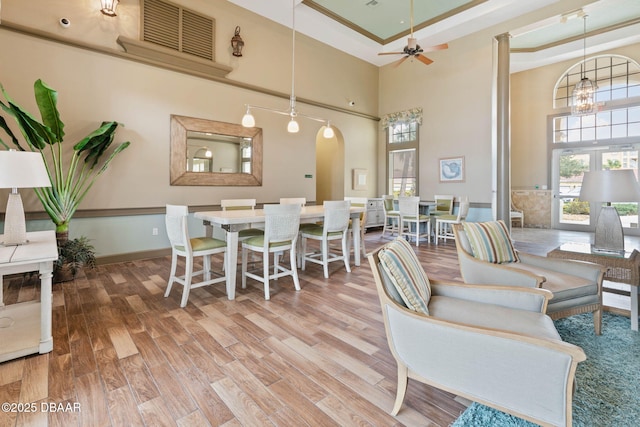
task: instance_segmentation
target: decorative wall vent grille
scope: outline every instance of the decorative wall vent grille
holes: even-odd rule
[[[148,42],[160,45],[177,51],[213,61],[215,60],[215,20],[166,1],[156,0],[142,0],[142,40]]]

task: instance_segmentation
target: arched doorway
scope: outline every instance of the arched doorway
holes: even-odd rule
[[[321,204],[326,200],[342,200],[344,196],[345,186],[345,165],[344,142],[343,135],[334,125],[333,127],[335,135],[331,138],[325,138],[323,135],[324,126],[319,130],[316,136],[316,203]]]

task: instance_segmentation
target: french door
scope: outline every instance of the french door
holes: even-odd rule
[[[640,144],[626,144],[592,149],[588,148],[560,149],[553,150],[552,163],[553,172],[552,177],[553,200],[552,205],[552,219],[553,227],[559,229],[582,231],[593,231],[601,205],[600,203],[590,203],[579,199],[583,176],[584,172],[607,169],[632,169],[638,178],[638,155],[640,151]],[[626,234],[640,235],[638,227],[638,202],[612,203],[618,211]]]

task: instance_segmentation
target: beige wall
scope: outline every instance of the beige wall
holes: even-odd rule
[[[512,92],[511,120],[512,126],[512,189],[531,189],[538,185],[551,185],[548,163],[551,154],[548,148],[548,116],[558,112],[553,109],[554,88],[557,81],[565,72],[579,61],[579,59],[567,61],[514,74],[511,76]],[[600,53],[596,55],[613,54],[623,55],[640,63],[640,44],[636,44]]]
[[[195,206],[217,204],[223,198],[256,198],[260,203],[277,201],[283,194],[315,200],[316,136],[321,123],[300,119],[301,132],[293,135],[286,133],[286,117],[259,111],[255,112],[257,124],[264,132],[264,171],[262,187],[178,187],[169,185],[169,116],[174,114],[239,123],[246,103],[282,109],[287,109],[288,100],[237,87],[6,30],[0,26],[0,81],[11,96],[30,111],[38,115],[33,96],[33,83],[39,77],[59,92],[58,106],[65,124],[66,142],[72,143],[83,137],[103,120],[117,120],[125,125],[116,134],[116,142],[130,140],[132,145],[117,157],[80,206],[80,210],[117,208],[162,207],[168,202]],[[291,30],[250,13],[223,0],[201,1],[176,1],[217,19],[216,61],[234,68],[227,78],[288,95],[291,89]],[[84,0],[53,1],[43,0],[3,0],[1,23],[22,25],[57,36],[118,51],[123,49],[114,42],[119,34],[134,38],[138,35],[138,2],[121,2],[116,19],[104,16],[97,10],[97,3]],[[355,100],[358,112],[373,116],[378,112],[377,96],[378,68],[299,34],[296,39],[296,96],[345,109],[349,100]],[[378,124],[376,120],[300,103],[297,110],[309,115],[330,119],[344,138],[345,156],[344,175],[349,177],[353,168],[365,168],[375,175],[377,163],[376,151]],[[93,239],[100,255],[138,251],[163,244],[146,242],[146,232],[128,244],[100,241],[103,237],[97,230],[110,220],[97,219],[84,227],[77,218],[71,225],[72,236],[80,229]],[[233,58],[228,44],[237,24],[246,43],[243,58]],[[22,192],[26,211],[42,211],[39,203],[31,190]],[[64,30],[57,22],[66,16],[72,24]],[[4,210],[7,191],[0,193],[0,210]],[[377,189],[372,186],[369,196],[377,196]],[[314,179],[304,179],[305,174],[312,174]]]
[[[427,53],[435,62],[428,66],[416,61],[407,61],[395,69],[391,64],[381,68],[379,88],[380,96],[380,116],[390,113],[416,107],[422,107],[424,111],[423,124],[420,131],[420,164],[419,195],[424,199],[430,199],[435,194],[467,195],[472,203],[491,203],[493,195],[492,183],[494,167],[492,160],[492,140],[494,132],[492,102],[494,82],[494,37],[579,7],[592,0],[565,0],[498,25],[459,39],[450,41],[448,50]],[[466,179],[464,183],[440,183],[438,179],[438,158],[465,156],[466,166]],[[380,132],[379,147],[379,168],[383,171],[385,166],[384,143],[384,132]],[[381,172],[378,177],[380,188],[384,188],[384,176]],[[532,85],[531,91],[541,90],[538,86]]]

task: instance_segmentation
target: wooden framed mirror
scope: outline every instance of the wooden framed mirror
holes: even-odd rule
[[[262,186],[262,153],[263,145],[261,128],[244,128],[242,125],[176,115],[171,115],[170,134],[170,184],[180,186]]]

